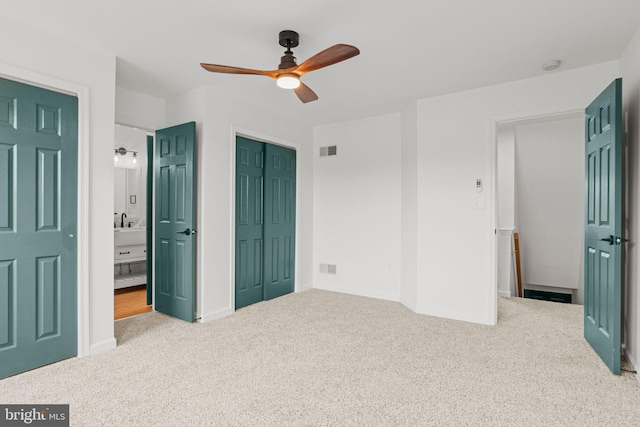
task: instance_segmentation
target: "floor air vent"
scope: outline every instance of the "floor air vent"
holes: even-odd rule
[[[552,292],[535,290],[525,289],[524,292],[524,298],[536,299],[571,304],[572,302],[572,294],[569,294]]]
[[[333,145],[335,146],[320,147],[320,157],[329,156],[333,156],[337,155],[337,146]]]
[[[320,264],[320,273],[329,274],[333,274],[334,276],[337,272],[337,266],[332,264]]]

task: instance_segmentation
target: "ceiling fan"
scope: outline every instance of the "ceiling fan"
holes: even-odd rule
[[[287,30],[279,32],[279,44],[286,49],[277,70],[260,70],[213,64],[201,63],[202,67],[208,71],[220,73],[262,75],[276,79],[279,87],[293,90],[301,101],[305,103],[317,100],[318,96],[306,85],[300,81],[300,77],[309,72],[341,62],[359,54],[359,49],[354,46],[343,44],[337,44],[320,52],[298,65],[291,49],[299,46],[299,35],[296,31]]]

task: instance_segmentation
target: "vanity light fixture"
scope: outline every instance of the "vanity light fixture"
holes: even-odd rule
[[[124,156],[128,153],[132,153],[133,154],[133,158],[132,163],[136,164],[137,162],[137,151],[129,150],[123,147],[121,147],[114,150],[114,162],[118,162],[119,157],[117,156]]]

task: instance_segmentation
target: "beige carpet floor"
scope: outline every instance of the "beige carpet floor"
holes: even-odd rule
[[[499,299],[499,326],[490,327],[414,314],[398,303],[317,290],[313,290],[242,308],[232,316],[204,324],[189,324],[155,312],[116,322],[117,349],[96,356],[70,359],[0,381],[0,403],[70,403],[71,425],[145,426],[150,425],[183,426],[411,426],[484,425],[640,426],[640,387],[634,374],[612,375],[582,337],[582,307],[521,299]]]

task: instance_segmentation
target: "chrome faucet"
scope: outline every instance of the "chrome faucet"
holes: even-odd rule
[[[126,213],[123,212],[121,216],[121,228],[124,228],[124,218],[128,217],[127,216]]]

